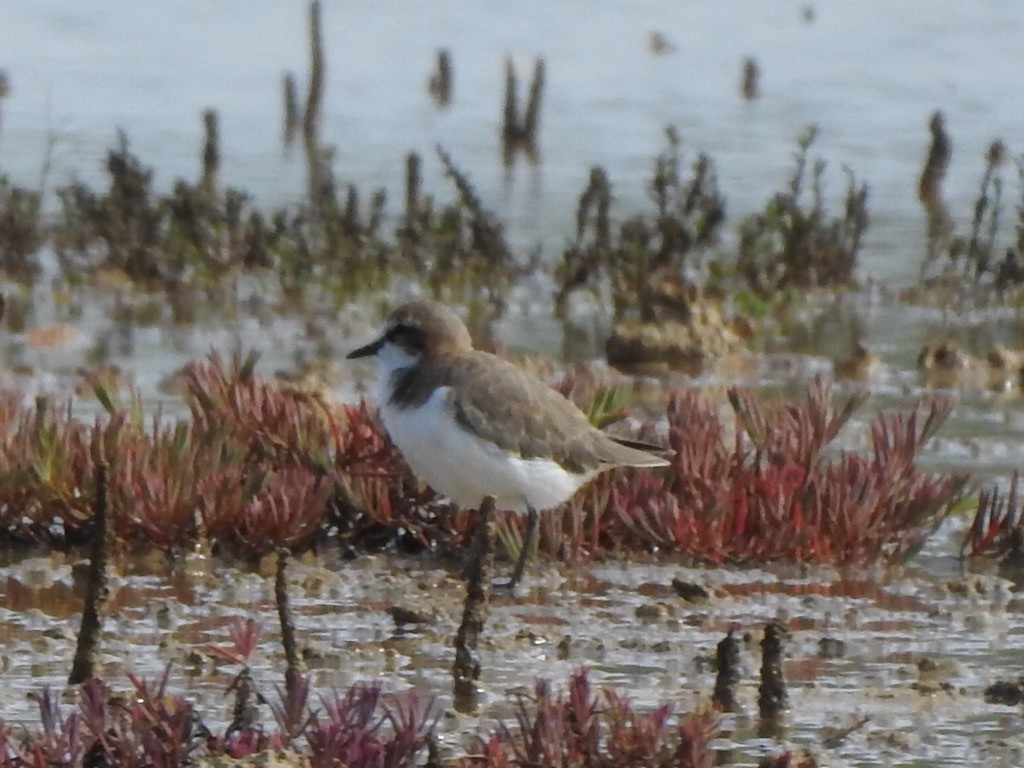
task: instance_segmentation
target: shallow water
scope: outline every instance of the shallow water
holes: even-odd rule
[[[820,126],[815,152],[829,163],[825,192],[838,207],[846,165],[870,185],[871,224],[863,252],[864,277],[886,289],[914,282],[925,251],[925,218],[915,195],[928,144],[927,120],[934,109],[944,110],[955,150],[944,190],[954,218],[965,227],[977,192],[984,152],[992,138],[1003,137],[1013,157],[1024,120],[1015,68],[1024,7],[1009,1],[968,9],[955,2],[865,3],[608,3],[597,7],[578,1],[553,4],[527,3],[512,14],[485,4],[433,3],[426,9],[415,3],[324,3],[327,73],[323,141],[336,147],[335,168],[341,182],[388,189],[397,214],[407,150],[424,154],[424,189],[446,198],[452,193],[432,150],[438,142],[448,148],[524,253],[538,244],[554,260],[572,232],[576,203],[592,164],[608,168],[619,217],[649,208],[646,184],[667,123],[678,126],[687,158],[704,151],[714,158],[727,204],[729,239],[743,216],[758,209],[788,181],[796,139],[810,123]],[[97,184],[117,128],[125,129],[135,151],[156,169],[158,187],[198,174],[202,109],[214,106],[221,115],[224,184],[242,188],[267,205],[296,202],[304,192],[303,153],[284,149],[281,139],[280,77],[287,69],[302,79],[307,67],[306,17],[301,8],[268,2],[181,2],[150,9],[128,2],[75,4],[41,1],[7,8],[0,35],[12,91],[1,105],[0,169],[18,182],[35,186],[50,151],[49,190],[73,176]],[[274,368],[287,362],[275,349],[310,354],[314,347],[290,321],[243,322],[224,317],[202,318],[194,331],[174,334],[163,327],[114,337],[86,295],[75,323],[85,332],[84,349],[113,345],[114,360],[139,358],[141,370],[166,372],[212,345],[260,345],[270,350]],[[548,70],[538,166],[520,160],[510,171],[502,166],[498,125],[505,55],[514,57],[523,78],[537,55],[545,56]],[[862,327],[865,341],[898,368],[911,363],[923,342],[962,322],[935,310],[906,310],[883,289],[846,314]],[[562,329],[545,319],[544,287],[523,290],[502,330],[511,347],[576,359],[595,350],[562,347]],[[432,104],[425,86],[435,53],[442,45],[453,52],[455,101],[444,111]],[[738,92],[743,57],[755,56],[762,68],[762,98],[746,103]],[[853,345],[848,332],[811,335],[805,353],[842,357]],[[1021,338],[1010,317],[984,313],[970,320],[996,341]],[[35,324],[65,321],[75,307],[46,309],[46,296],[36,298]],[[656,56],[648,46],[651,32],[660,32],[676,49]],[[1014,172],[1005,168],[1007,206],[1016,200]],[[329,353],[351,340],[328,337]],[[1010,210],[1006,210],[1004,236],[1011,237]],[[813,22],[804,21],[804,7],[813,8]]]
[[[846,164],[871,185],[872,223],[864,262],[871,274],[884,280],[912,278],[920,259],[925,222],[915,194],[927,149],[929,115],[943,109],[955,149],[946,188],[952,211],[969,218],[988,143],[1003,137],[1013,157],[1024,123],[1017,71],[1024,7],[1009,0],[968,7],[953,0],[912,0],[896,7],[884,2],[765,3],[749,0],[722,3],[526,2],[511,11],[485,3],[345,2],[326,1],[323,14],[327,63],[323,140],[337,147],[337,173],[362,187],[386,186],[400,200],[405,151],[417,150],[426,156],[426,190],[447,189],[432,148],[443,143],[522,244],[540,243],[556,253],[566,238],[590,165],[606,166],[623,216],[645,204],[645,185],[666,124],[677,125],[687,150],[708,152],[716,163],[733,222],[762,205],[787,179],[796,138],[811,123],[821,128],[817,149],[830,166],[828,191],[838,196],[844,184],[840,168]],[[224,180],[268,202],[291,202],[303,191],[302,153],[282,151],[280,80],[285,70],[304,78],[307,67],[306,17],[300,6],[270,2],[184,0],[151,8],[122,0],[112,2],[42,0],[6,8],[0,43],[11,84],[0,130],[0,167],[20,182],[36,182],[50,136],[54,139],[51,183],[72,175],[96,181],[117,128],[125,129],[139,155],[156,167],[160,183],[197,175],[202,109],[213,107],[221,112]],[[500,161],[499,128],[505,56],[513,56],[524,79],[536,56],[546,57],[548,78],[542,115],[541,164],[506,172]],[[433,106],[425,87],[438,48],[451,49],[454,71],[454,103],[445,111]],[[746,103],[738,93],[743,58],[756,57],[762,70],[760,100]],[[677,49],[657,56],[648,47],[651,32],[662,33]],[[803,21],[803,7],[813,7],[814,21]]]
[[[322,140],[336,147],[336,174],[362,188],[387,187],[397,213],[407,150],[425,156],[425,189],[446,196],[450,189],[432,152],[436,143],[448,148],[523,252],[538,244],[554,259],[572,231],[576,200],[594,163],[608,168],[620,216],[648,207],[646,184],[667,123],[678,126],[688,157],[706,151],[716,162],[732,228],[787,183],[797,136],[811,123],[821,128],[815,150],[829,165],[825,192],[838,205],[846,165],[871,186],[871,223],[863,253],[864,275],[888,287],[914,282],[924,253],[925,218],[915,195],[928,143],[927,123],[932,110],[943,109],[955,149],[945,188],[950,210],[962,226],[969,219],[989,141],[1002,136],[1014,156],[1024,123],[1015,66],[1024,8],[1014,2],[995,2],[969,10],[954,2],[813,4],[814,21],[806,22],[799,3],[609,3],[598,7],[578,1],[557,4],[527,3],[512,14],[481,3],[394,3],[383,9],[369,2],[323,4],[328,72]],[[52,141],[49,188],[73,176],[97,183],[117,128],[125,129],[136,152],[156,169],[158,186],[198,174],[202,110],[213,106],[222,114],[223,180],[268,204],[296,202],[305,189],[302,153],[281,146],[280,78],[287,69],[302,78],[307,68],[306,18],[300,8],[268,2],[181,2],[150,10],[129,2],[65,4],[45,1],[12,5],[0,32],[12,92],[2,105],[0,169],[21,183],[36,185]],[[537,54],[545,56],[548,66],[539,165],[501,166],[498,124],[505,55],[515,58],[523,77]],[[858,310],[870,343],[902,359],[912,359],[925,336],[948,323],[941,312],[906,313],[883,298]],[[452,51],[455,75],[454,103],[445,111],[435,107],[424,88],[436,50],[443,46]],[[762,98],[746,103],[738,92],[743,57],[755,56],[762,68]],[[551,334],[516,333],[511,341],[549,354],[559,348]],[[651,32],[660,32],[677,49],[657,56],[648,47]],[[1007,202],[1015,200],[1013,171],[1006,168]],[[842,354],[827,341],[820,353]]]
[[[886,365],[866,384],[875,397],[845,436],[846,444],[863,446],[865,421],[878,407],[904,407],[925,390],[913,364],[921,345],[956,328],[983,352],[987,343],[1022,338],[1013,312],[978,312],[962,318],[897,303],[890,289],[914,282],[924,253],[925,219],[916,197],[932,110],[943,109],[955,149],[945,186],[947,202],[961,226],[969,218],[989,141],[1001,136],[1014,156],[1024,123],[1018,71],[1024,5],[1008,0],[971,5],[945,0],[813,4],[814,21],[803,20],[801,3],[526,2],[514,8],[452,2],[324,2],[328,76],[322,139],[335,147],[339,180],[387,190],[397,213],[407,150],[423,153],[426,190],[445,199],[452,193],[432,150],[440,142],[468,174],[522,253],[538,244],[555,260],[572,231],[576,200],[594,163],[610,173],[618,216],[649,209],[646,184],[667,123],[678,126],[687,159],[706,151],[716,163],[731,228],[786,184],[797,136],[812,122],[821,129],[813,150],[828,162],[826,193],[837,206],[846,165],[871,186],[871,223],[863,254],[864,276],[875,285],[807,322],[803,333],[738,377],[743,384],[790,392],[852,348],[855,324]],[[559,681],[582,663],[645,703],[675,698],[683,710],[711,691],[714,675],[703,661],[733,622],[748,630],[780,615],[797,629],[790,647],[791,741],[816,744],[822,731],[863,712],[873,719],[830,754],[853,765],[1015,765],[1023,763],[1019,711],[982,703],[980,691],[996,677],[1015,677],[1022,611],[1008,584],[983,577],[961,594],[944,585],[962,581],[955,559],[962,522],[953,521],[906,573],[793,575],[614,563],[563,575],[541,564],[521,602],[498,601],[489,631],[485,681],[490,715],[501,715],[502,692],[542,673]],[[308,62],[303,8],[264,0],[159,4],[41,0],[5,7],[0,41],[12,94],[0,104],[0,170],[21,184],[36,185],[52,143],[48,189],[74,176],[97,184],[117,127],[126,130],[134,150],[156,168],[158,187],[198,174],[202,109],[220,112],[224,180],[268,205],[297,202],[306,185],[302,154],[281,146],[280,79],[286,69],[303,78]],[[8,383],[65,397],[82,378],[78,368],[100,358],[121,366],[149,405],[180,410],[180,400],[159,388],[165,376],[211,349],[262,348],[262,373],[323,357],[334,360],[371,332],[373,317],[363,309],[283,317],[250,285],[241,288],[237,310],[202,312],[191,325],[118,323],[112,295],[37,293],[31,299],[28,328],[69,322],[77,335],[58,346],[35,346],[24,331],[0,330]],[[449,689],[450,639],[457,617],[458,586],[450,576],[421,562],[361,558],[356,564],[308,566],[295,598],[303,636],[323,650],[313,672],[321,687],[378,676],[396,690],[412,685],[436,695]],[[221,693],[231,674],[187,652],[226,639],[227,621],[244,609],[269,628],[260,681],[269,689],[279,665],[270,579],[217,565],[217,577],[170,578],[159,567],[124,577],[118,588],[107,662],[113,674],[129,656],[136,670],[152,675],[174,660],[175,686],[189,691],[214,719],[227,716]],[[0,637],[5,719],[34,718],[25,691],[64,680],[78,607],[69,563],[54,578],[22,563],[0,569]],[[1024,404],[1019,397],[968,388],[951,421],[923,457],[929,466],[1004,478],[1024,461]],[[526,288],[497,332],[511,349],[578,361],[600,357],[601,313],[580,312],[570,333],[548,315],[548,302]],[[537,55],[546,57],[548,71],[538,163],[502,167],[498,126],[506,54],[525,77]],[[399,637],[384,610],[427,592],[438,597],[438,622],[423,632]],[[451,108],[438,110],[424,87],[439,47],[452,51],[456,83]],[[674,575],[724,589],[708,606],[687,609],[667,587]],[[751,721],[733,717],[738,762],[752,765],[764,743],[750,737]],[[739,98],[741,62],[755,56],[762,69],[760,100]],[[356,396],[360,370],[344,368],[332,384],[344,398]],[[918,677],[922,657],[935,660],[951,694]],[[821,660],[816,644],[825,635],[847,642],[846,656]],[[752,713],[758,654],[748,648],[745,706]],[[651,53],[648,37],[657,30],[677,47],[663,56]],[[655,602],[661,616],[641,624],[635,609]],[[1015,199],[1013,171],[1006,170],[1008,203]],[[476,720],[458,720],[453,729],[472,733]],[[77,407],[85,415],[98,407],[86,396]],[[558,644],[570,636],[568,658],[558,659]],[[723,377],[707,376],[698,385],[719,388]]]

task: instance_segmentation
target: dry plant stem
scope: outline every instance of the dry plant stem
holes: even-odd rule
[[[926,162],[919,181],[919,198],[927,210],[933,206],[942,204],[942,183],[945,178],[951,157],[952,147],[949,136],[945,129],[944,118],[942,111],[937,111],[932,115],[929,125],[931,136],[931,142]]]
[[[7,96],[9,91],[9,80],[6,71],[0,69],[0,105]],[[0,109],[0,126],[2,126],[2,109]]]
[[[310,52],[311,58],[308,91],[303,127],[305,137],[308,143],[315,138],[319,124],[322,101],[325,69],[321,20],[321,6],[319,0],[313,0],[310,5]]]
[[[760,76],[760,70],[757,61],[751,57],[744,60],[741,92],[744,99],[750,101],[759,98],[760,94],[759,80]]]
[[[75,685],[94,677],[102,627],[102,614],[109,595],[107,568],[111,552],[114,526],[109,518],[107,499],[107,466],[101,459],[96,468],[96,500],[94,518],[95,529],[88,573],[86,596],[72,669],[68,681],[69,685]]]
[[[932,142],[926,164],[919,182],[919,197],[927,215],[926,248],[926,256],[921,265],[921,274],[923,279],[928,268],[941,253],[948,252],[954,228],[953,221],[942,193],[942,182],[945,177],[952,151],[951,143],[945,131],[941,112],[935,112],[931,122]]]
[[[782,667],[783,643],[786,632],[782,625],[772,622],[765,627],[763,640],[761,644],[762,652],[761,680],[759,687],[758,704],[760,716],[763,722],[777,722],[786,711],[788,699]]]
[[[429,81],[429,91],[436,104],[441,107],[447,107],[451,100],[452,90],[452,69],[450,52],[446,49],[440,49],[437,54],[435,70]]]
[[[275,594],[281,628],[282,640],[287,666],[287,671],[293,675],[304,675],[307,670],[299,652],[295,636],[295,625],[289,601],[287,586],[287,565],[291,555],[287,548],[279,548],[275,584]]]
[[[540,110],[546,75],[546,66],[543,59],[538,59],[535,65],[534,74],[529,91],[526,109],[520,128],[521,140],[525,145],[531,146],[535,145],[539,128]]]
[[[486,620],[490,589],[490,577],[493,556],[491,530],[495,501],[492,497],[486,497],[481,505],[475,537],[471,550],[471,559],[467,569],[467,592],[462,619],[455,638],[455,661],[453,667],[453,697],[456,710],[465,713],[474,713],[478,705],[477,682],[480,676],[481,667],[477,652],[478,641],[483,631]]]
[[[205,134],[202,158],[202,176],[200,184],[202,189],[207,195],[211,195],[215,192],[220,164],[220,156],[219,121],[217,112],[212,109],[206,109],[203,114],[204,134]]]
[[[506,166],[511,164],[517,150],[522,149],[533,162],[537,160],[536,140],[540,116],[540,107],[545,81],[546,68],[543,59],[537,59],[524,113],[520,116],[518,102],[518,82],[513,61],[510,57],[506,62],[505,91],[502,126],[502,144],[503,158]]]
[[[293,141],[301,121],[296,82],[293,74],[289,72],[284,74],[283,81],[284,123],[283,134],[285,144],[289,144]]]
[[[519,125],[517,93],[518,89],[515,67],[511,58],[506,58],[505,89],[503,113],[502,139],[506,148],[517,140]]]
[[[309,198],[318,216],[328,215],[334,193],[335,184],[330,162],[331,150],[321,145],[315,132],[305,134],[303,143],[307,169],[307,185]],[[351,232],[359,231],[358,194],[354,187],[350,186],[343,220],[346,231]]]
[[[718,710],[728,712],[736,712],[741,711],[734,691],[740,680],[740,644],[734,635],[734,631],[730,630],[725,638],[718,643],[716,652],[717,674],[712,702]]]
[[[406,226],[408,230],[414,229],[420,205],[420,198],[422,183],[422,162],[420,157],[416,152],[411,152],[406,156],[405,211]]]

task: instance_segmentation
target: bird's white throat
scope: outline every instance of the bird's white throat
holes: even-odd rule
[[[390,399],[393,390],[395,375],[401,371],[413,366],[418,359],[395,344],[385,342],[377,353],[377,375],[372,390],[373,397],[381,411]]]

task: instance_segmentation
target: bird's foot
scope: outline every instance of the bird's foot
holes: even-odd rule
[[[520,579],[508,578],[510,579],[493,579],[491,582],[491,589],[498,590],[511,594],[515,594],[517,587],[522,583]]]

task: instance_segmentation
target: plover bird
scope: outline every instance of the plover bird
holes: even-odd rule
[[[379,338],[349,353],[348,359],[376,356],[379,372],[373,392],[383,425],[415,474],[454,503],[465,508],[477,508],[486,496],[494,496],[496,508],[528,514],[523,544],[507,586],[513,589],[520,581],[537,526],[538,512],[560,505],[600,472],[617,466],[660,467],[670,464],[653,446],[613,437],[595,428],[570,400],[508,361],[474,348],[464,323],[443,304],[419,300],[397,308],[387,320]]]

